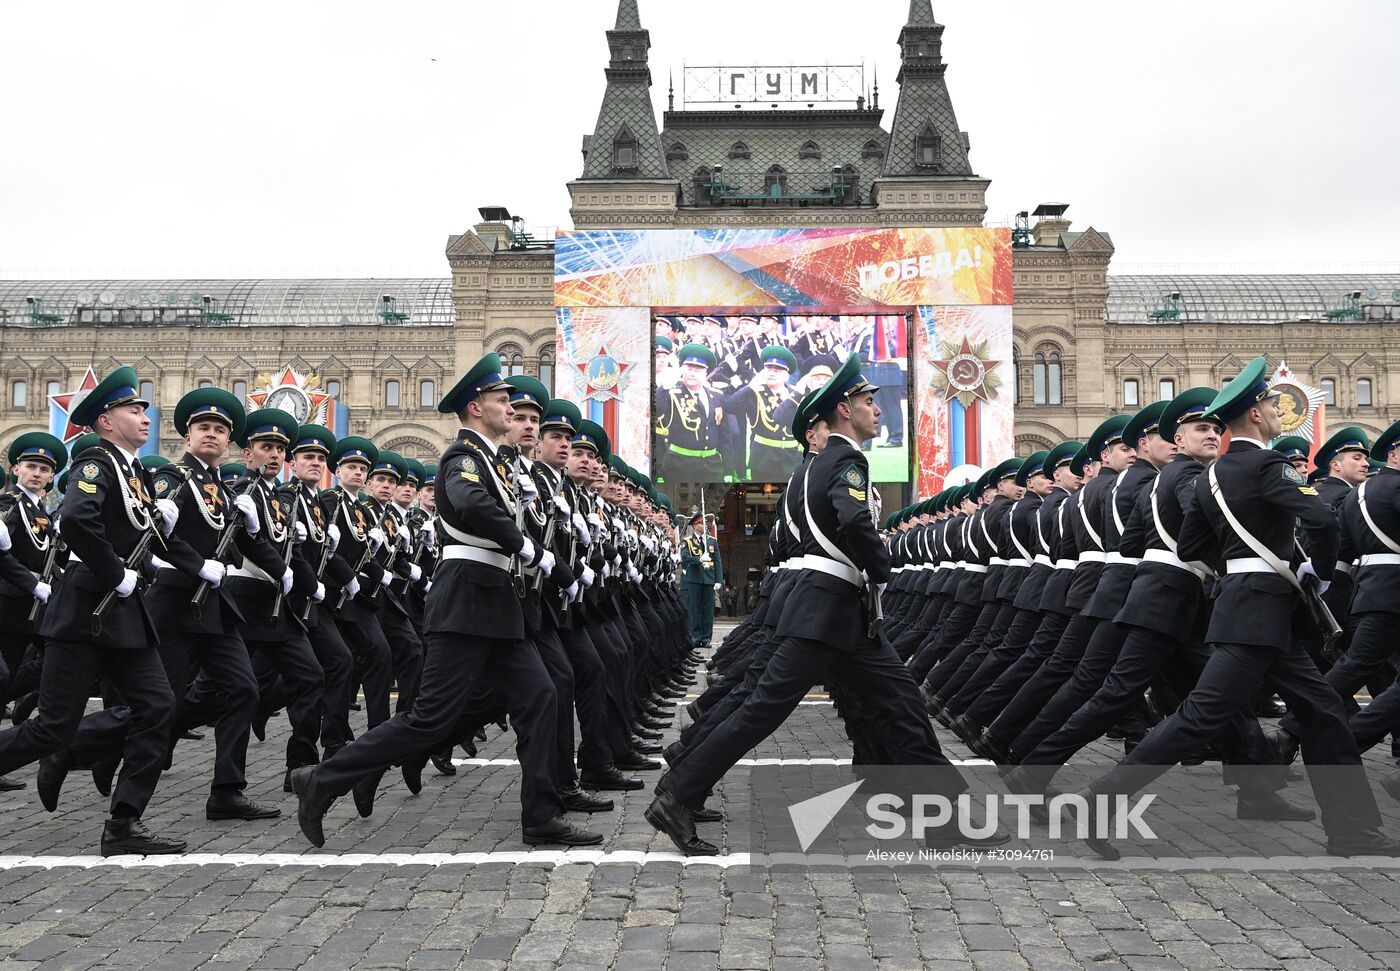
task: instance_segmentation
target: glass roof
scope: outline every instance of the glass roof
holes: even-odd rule
[[[1145,324],[1164,322],[1274,323],[1302,318],[1323,319],[1328,311],[1344,306],[1350,293],[1361,291],[1361,305],[1400,305],[1400,274],[1376,274],[1162,275],[1109,275],[1105,318],[1108,323]],[[1181,314],[1174,320],[1153,320],[1152,312],[1164,308],[1167,294],[1180,293]]]
[[[385,324],[383,296],[393,297],[392,309],[408,317],[394,322],[418,326],[452,326],[455,320],[450,278],[148,280],[22,281],[0,280],[0,322],[31,322],[29,296],[43,301],[43,313],[62,316],[64,322],[186,323],[203,315],[205,295],[217,302],[217,313],[231,315],[225,326],[341,326]]]

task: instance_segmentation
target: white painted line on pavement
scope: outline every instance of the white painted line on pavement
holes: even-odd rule
[[[740,766],[830,765],[834,766],[853,765],[853,759],[823,758],[793,759],[771,758],[758,758],[756,759],[741,759],[735,764]],[[516,766],[520,764],[518,760],[501,758],[492,759],[480,758],[453,758],[452,763],[458,766],[472,766],[491,767]],[[951,759],[952,764],[977,766],[994,764],[987,759]]]

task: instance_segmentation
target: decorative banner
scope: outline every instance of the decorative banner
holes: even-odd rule
[[[1283,412],[1283,424],[1281,436],[1297,435],[1308,439],[1314,450],[1322,442],[1325,432],[1322,424],[1325,395],[1322,390],[1305,384],[1282,360],[1270,380],[1272,387],[1280,392],[1280,406]]]
[[[649,309],[642,307],[583,309],[557,307],[556,396],[577,403],[584,416],[602,425],[609,435],[613,451],[639,471],[649,475],[651,464],[648,446],[649,408],[648,394],[650,343]]]
[[[1010,306],[939,307],[917,306],[914,334],[914,381],[917,422],[918,495],[930,496],[942,489],[950,470],[965,466],[985,468],[1015,454],[1012,401],[1003,384],[1012,379],[1012,310]]]
[[[89,364],[77,389],[49,396],[49,433],[57,437],[67,445],[71,445],[78,437],[92,430],[88,427],[75,425],[68,416],[99,383],[94,370]],[[152,421],[148,441],[138,451],[138,456],[160,455],[161,411],[153,402],[145,411]]]
[[[555,251],[555,305],[589,307],[754,307],[821,308],[827,311],[885,306],[1010,304],[1012,300],[1012,267],[1009,230],[973,228],[805,229],[598,231],[560,232]]]

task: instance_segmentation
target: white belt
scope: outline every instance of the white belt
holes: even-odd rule
[[[1070,558],[1063,558],[1055,560],[1054,568],[1058,570],[1067,569],[1073,569],[1079,564],[1077,560]]]
[[[1205,577],[1204,571],[1181,559],[1177,555],[1166,549],[1148,548],[1145,552],[1142,560],[1163,564],[1192,573],[1201,579]]]
[[[940,561],[937,565],[936,569],[944,569],[953,568],[957,565],[952,561]]]
[[[1012,562],[1002,557],[994,556],[990,558],[990,565],[995,566],[1004,566]]]
[[[1334,572],[1340,574],[1351,576],[1354,568],[1351,563],[1344,561],[1336,561],[1334,568]]]
[[[1380,553],[1363,555],[1360,559],[1360,566],[1387,565],[1400,566],[1400,554],[1390,553]]]
[[[1260,557],[1249,557],[1243,558],[1227,559],[1226,568],[1228,574],[1259,573],[1278,575],[1277,571],[1264,559]]]
[[[902,573],[905,568],[903,567],[891,567],[891,575]]]
[[[961,565],[962,567],[972,572],[979,573],[985,573],[989,570],[986,565],[971,563],[966,563]]]
[[[468,560],[497,568],[503,570],[509,570],[511,563],[511,556],[471,546],[451,544],[443,546],[440,553],[442,560]]]
[[[914,564],[908,567],[909,570],[917,572],[925,571],[929,568],[929,564],[923,563],[917,563],[919,564]]]
[[[814,555],[807,555],[802,557],[802,568],[824,573],[844,580],[858,588],[863,588],[865,583],[864,578],[859,571],[848,565],[824,556]]]
[[[1079,563],[1093,562],[1102,563],[1106,561],[1106,555],[1104,551],[1091,550],[1080,552],[1078,559]]]
[[[266,573],[254,564],[245,560],[244,566],[240,567],[228,567],[226,571],[226,576],[232,576],[249,578],[259,580],[270,583],[276,582]]]
[[[1034,557],[1034,562],[1038,564],[1053,567],[1053,563],[1046,554],[1036,554]]]
[[[1031,566],[1031,560],[1023,558],[1012,558],[1007,561],[1007,565],[1014,567],[1018,567],[1027,568]]]
[[[1110,551],[1105,554],[1107,563],[1115,565],[1126,565],[1135,566],[1141,561],[1137,558],[1126,557],[1115,551]]]

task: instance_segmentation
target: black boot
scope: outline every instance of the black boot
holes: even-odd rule
[[[705,855],[716,855],[719,847],[699,837],[695,830],[695,821],[692,811],[680,804],[672,794],[666,792],[656,797],[645,812],[645,818],[658,830],[669,836],[678,849],[686,856]]]
[[[120,763],[120,756],[115,756],[94,762],[90,769],[95,788],[104,797],[110,796],[114,778]]]
[[[241,820],[250,821],[276,818],[280,816],[280,809],[258,805],[247,798],[241,790],[227,787],[219,787],[212,790],[206,804],[206,818],[213,821],[226,820]]]
[[[76,762],[69,750],[63,749],[40,760],[36,785],[41,803],[48,812],[56,811],[59,798],[66,776]]]
[[[1316,815],[1312,809],[1293,805],[1277,792],[1273,791],[1247,793],[1242,790],[1237,793],[1237,820],[1311,821]]]
[[[121,855],[157,855],[182,853],[188,848],[185,841],[157,835],[148,829],[138,817],[137,818],[110,819],[105,823],[101,841],[101,856],[106,857]]]
[[[321,792],[315,780],[315,767],[308,766],[292,770],[291,781],[298,800],[297,816],[299,827],[308,840],[316,847],[322,847],[325,841],[322,822],[324,815],[334,800]]]
[[[642,780],[626,776],[616,767],[611,765],[604,768],[596,768],[580,771],[580,785],[585,786],[589,789],[600,791],[628,791],[641,789],[645,786]]]
[[[578,784],[560,790],[561,800],[566,811],[592,813],[612,811],[615,807],[614,800],[594,795],[581,789]]]

